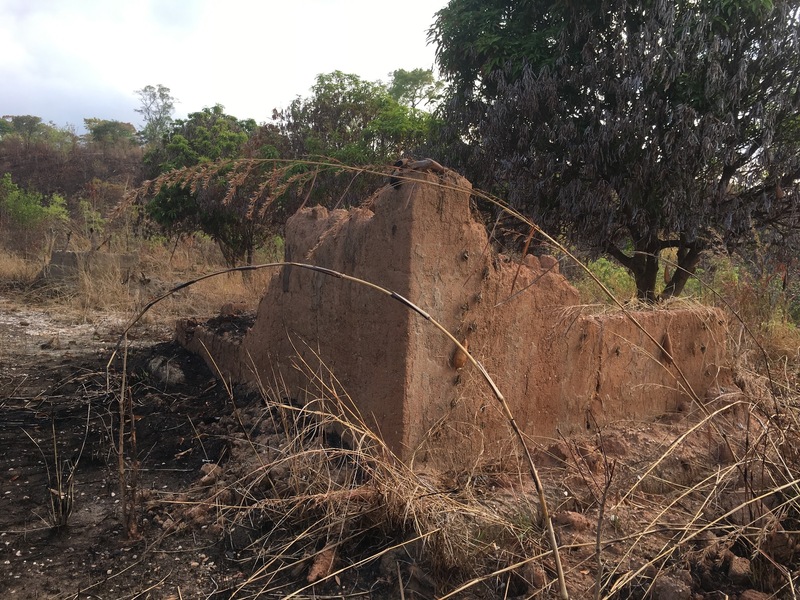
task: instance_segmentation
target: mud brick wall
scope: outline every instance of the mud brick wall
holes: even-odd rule
[[[519,425],[530,437],[545,438],[586,430],[619,419],[649,419],[684,407],[690,398],[686,384],[700,397],[711,387],[724,360],[725,322],[715,309],[659,310],[632,313],[634,318],[659,342],[669,335],[672,361],[621,311],[600,315],[584,314],[576,291],[559,272],[555,259],[528,255],[521,264],[493,252],[483,225],[474,220],[470,208],[471,184],[450,171],[440,175],[420,172],[396,190],[387,185],[373,199],[370,207],[331,211],[319,207],[301,210],[286,224],[286,259],[328,268],[377,284],[410,299],[461,339],[468,339],[471,353],[481,361],[506,398]],[[501,460],[517,455],[511,431],[486,383],[470,364],[458,371],[450,364],[455,345],[425,319],[394,300],[367,287],[317,272],[291,266],[276,274],[262,298],[254,326],[242,339],[223,339],[199,325],[179,325],[178,337],[186,346],[206,355],[210,348],[214,364],[236,381],[259,381],[302,401],[318,397],[322,385],[346,392],[359,413],[406,462],[462,468],[481,460]]]

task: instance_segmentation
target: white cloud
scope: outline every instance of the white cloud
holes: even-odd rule
[[[391,70],[433,67],[433,48],[426,45],[426,34],[435,13],[446,1],[409,0],[399,3],[358,0],[296,0],[292,2],[229,0],[224,4],[213,0],[179,1],[149,0],[144,2],[95,0],[0,0],[0,114],[33,114],[60,125],[81,125],[83,118],[94,117],[124,120],[138,123],[136,90],[148,85],[164,84],[180,102],[176,112],[181,116],[220,102],[227,112],[241,118],[269,119],[273,108],[287,105],[296,95],[307,95],[316,75],[338,69],[371,80],[387,80]]]

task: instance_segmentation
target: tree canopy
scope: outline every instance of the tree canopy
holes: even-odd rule
[[[398,102],[416,110],[421,105],[431,104],[437,101],[443,86],[442,82],[435,79],[432,70],[418,68],[410,71],[403,69],[397,69],[391,73],[391,81],[388,88],[389,95]]]
[[[664,249],[676,250],[678,266],[662,295],[679,294],[703,251],[719,240],[732,248],[759,230],[764,236],[786,244],[800,228],[797,185],[800,178],[800,56],[797,0],[679,0],[671,2],[500,0],[454,0],[437,14],[430,34],[437,46],[437,60],[448,85],[443,120],[450,128],[451,160],[459,160],[475,183],[503,194],[512,205],[534,218],[539,224],[593,250],[608,253],[633,272],[639,298],[654,299],[660,254]]]
[[[243,261],[252,262],[253,253],[269,236],[268,229],[262,226],[260,213],[253,210],[245,187],[232,189],[223,169],[206,178],[204,185],[192,187],[180,184],[164,187],[146,206],[147,214],[166,231],[173,235],[188,235],[201,230],[217,242],[227,262],[232,266]],[[253,119],[241,120],[225,113],[221,104],[188,115],[186,120],[176,120],[164,134],[160,145],[152,146],[145,158],[153,176],[175,170],[239,157],[250,136],[258,127]]]
[[[83,121],[91,141],[105,145],[115,145],[119,144],[132,145],[136,143],[136,129],[132,124],[113,120],[109,120],[94,118],[88,118]]]
[[[365,81],[357,75],[336,71],[318,75],[310,97],[295,99],[286,110],[277,112],[275,116],[282,130],[291,142],[294,157],[311,156],[327,156],[355,166],[383,161],[397,156],[426,141],[430,125],[430,114],[400,102],[392,96],[386,86],[380,82]]]
[[[141,115],[144,121],[144,126],[139,133],[142,140],[145,144],[158,143],[172,124],[172,115],[174,111],[176,99],[171,94],[171,89],[158,83],[157,86],[148,85],[141,89],[134,92],[140,99],[140,107],[134,110]]]
[[[363,201],[367,177],[341,177],[349,171],[343,166],[363,166],[395,160],[402,153],[427,140],[432,120],[430,113],[402,104],[392,97],[384,83],[366,81],[355,75],[337,71],[319,75],[309,97],[298,97],[284,110],[274,112],[273,122],[259,126],[251,119],[241,120],[226,114],[220,105],[190,114],[187,120],[177,120],[163,133],[159,144],[151,144],[145,159],[152,177],[158,176],[158,194],[147,202],[147,214],[169,234],[180,235],[202,231],[217,241],[229,265],[252,260],[254,251],[274,234],[281,221],[304,202],[349,204],[350,200]],[[421,77],[423,87],[433,85],[431,77]],[[412,84],[404,86],[413,96]]]

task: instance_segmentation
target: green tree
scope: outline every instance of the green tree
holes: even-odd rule
[[[4,136],[8,134],[13,132],[13,127],[8,116],[4,116],[0,121],[0,140],[2,140]]]
[[[172,116],[176,99],[172,96],[169,88],[159,84],[156,86],[148,85],[141,89],[134,92],[139,97],[140,107],[134,110],[141,115],[144,121],[144,126],[140,132],[141,139],[147,145],[160,142],[172,123]]]
[[[163,187],[146,206],[147,214],[170,235],[186,235],[201,231],[216,241],[229,265],[233,266],[243,261],[251,265],[255,251],[272,236],[268,223],[254,206],[268,200],[267,196],[252,197],[257,189],[244,182],[233,183],[225,177],[230,172],[224,168],[218,168],[200,185],[190,187],[180,184]],[[186,120],[177,120],[165,135],[161,145],[153,146],[145,158],[153,176],[189,167],[240,158],[250,135],[258,128],[253,119],[240,120],[224,112],[224,106],[218,105],[190,114]]]
[[[298,160],[313,158],[337,161],[353,166],[382,165],[393,162],[403,154],[413,153],[428,141],[434,120],[431,114],[400,103],[390,95],[385,85],[380,82],[368,82],[356,75],[337,71],[318,75],[308,98],[297,97],[286,110],[275,111],[273,118],[275,130],[268,132],[277,157]],[[374,177],[363,174],[355,178],[335,169],[317,172],[310,190],[293,189],[282,194],[273,213],[277,216],[291,213],[303,202],[345,206],[362,201],[377,183]],[[306,168],[298,165],[298,174]]]
[[[294,157],[314,155],[331,157],[349,164],[360,165],[386,161],[399,155],[424,141],[429,130],[429,115],[402,105],[390,95],[386,87],[381,82],[368,82],[355,75],[336,71],[331,73],[318,75],[310,97],[295,99],[286,110],[275,115],[281,127],[292,143]]]
[[[136,143],[136,129],[132,124],[113,120],[109,120],[94,118],[88,118],[84,120],[84,125],[88,132],[88,139],[93,142],[105,145],[132,144]]]
[[[0,208],[11,224],[24,228],[32,228],[44,225],[54,225],[58,223],[65,223],[69,217],[66,207],[66,199],[54,193],[49,199],[37,192],[24,190],[12,182],[10,173],[5,173],[0,181]]]
[[[443,82],[436,80],[431,69],[424,69],[418,68],[410,71],[403,69],[397,69],[390,74],[391,80],[388,89],[390,96],[398,102],[408,106],[412,109],[416,109],[421,105],[431,105],[437,101],[443,88]]]
[[[68,128],[60,128],[51,122],[45,124],[40,117],[29,115],[7,115],[2,118],[3,125],[2,129],[3,133],[2,140],[20,140],[26,152],[38,144],[47,144],[59,150],[68,150],[74,145],[77,138],[72,130]]]
[[[45,133],[47,126],[42,121],[40,117],[29,115],[6,115],[2,118],[6,123],[5,127],[6,133],[18,135],[23,141],[27,148],[38,137]]]
[[[674,247],[679,264],[662,296],[679,295],[703,252],[719,239],[731,249],[750,237],[754,226],[780,244],[791,241],[800,228],[798,207],[800,82],[800,6],[796,0],[679,0],[672,2],[501,0],[454,0],[438,13],[430,34],[437,47],[437,61],[448,85],[443,115],[449,130],[451,161],[459,161],[477,184],[503,194],[516,207],[553,232],[568,234],[575,242],[612,256],[633,273],[640,299],[654,300],[660,252]]]
[[[5,173],[0,180],[0,229],[3,245],[8,248],[29,254],[33,254],[43,248],[47,236],[55,231],[64,229],[70,219],[64,197],[58,194],[53,194],[48,197],[35,191],[23,189],[13,182],[10,173]]]

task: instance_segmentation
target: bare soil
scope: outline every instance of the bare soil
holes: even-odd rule
[[[108,364],[126,322],[125,316],[73,314],[54,308],[34,307],[8,297],[0,299],[0,598],[272,598],[307,585],[315,568],[328,576],[333,566],[320,564],[328,547],[284,548],[285,557],[256,552],[253,544],[284,525],[274,515],[257,522],[220,521],[221,492],[214,482],[241,476],[242,466],[226,462],[253,439],[271,439],[281,434],[262,398],[225,386],[210,373],[202,361],[173,343],[169,324],[138,326],[129,335],[130,348]],[[794,573],[798,543],[795,504],[777,492],[748,507],[780,515],[780,520],[727,514],[741,493],[726,445],[708,428],[682,439],[699,416],[688,411],[655,423],[628,423],[606,429],[601,435],[540,445],[536,454],[554,516],[572,598],[590,598],[597,568],[595,538],[601,500],[606,500],[602,531],[602,561],[606,592],[624,598],[741,598],[754,592],[788,589],[783,573]],[[468,573],[436,572],[436,565],[417,555],[384,552],[405,534],[400,526],[397,539],[380,539],[379,529],[338,546],[335,568],[355,563],[359,557],[382,551],[379,557],[295,596],[299,598],[400,598],[399,573],[405,598],[437,598],[471,577]],[[470,473],[439,474],[443,486],[419,499],[445,495],[477,502],[520,522],[537,497],[525,474],[514,476],[488,468]],[[557,598],[552,561],[547,558],[485,579],[456,598]],[[124,358],[136,426],[135,441],[128,435],[126,469],[137,472],[133,534],[123,526],[115,447]],[[71,513],[66,526],[53,528],[52,499],[59,498],[55,475],[67,458],[75,465]],[[485,547],[500,570],[518,558],[519,548],[503,548],[487,538]],[[269,584],[245,585],[253,573],[269,573],[271,561],[282,567]],[[248,316],[214,320],[216,327],[236,331],[249,325]],[[733,419],[727,426],[733,451],[746,453]],[[542,531],[533,522],[517,524],[546,549]],[[279,478],[272,468],[270,482],[277,491]],[[267,516],[275,508],[267,503],[260,511]],[[253,490],[238,491],[239,502]]]
[[[125,322],[122,316],[64,314],[56,309],[28,308],[4,299],[0,304],[0,556],[0,596],[20,598],[83,598],[166,597],[205,598],[226,585],[225,558],[217,536],[205,535],[202,528],[185,535],[165,535],[165,530],[152,522],[153,514],[137,514],[141,537],[129,540],[120,522],[120,504],[114,443],[121,365],[115,359],[108,374],[106,368]],[[203,463],[218,460],[225,444],[220,440],[199,440],[196,428],[219,417],[225,408],[225,397],[202,362],[168,342],[170,330],[153,326],[134,329],[129,352],[130,388],[135,401],[137,447],[141,462],[139,488],[172,493],[187,486],[197,475]],[[72,511],[66,527],[52,528],[51,505],[58,458],[59,465],[68,459],[75,465]],[[162,356],[180,366],[185,380],[177,387],[148,376],[147,363],[155,356]]]

